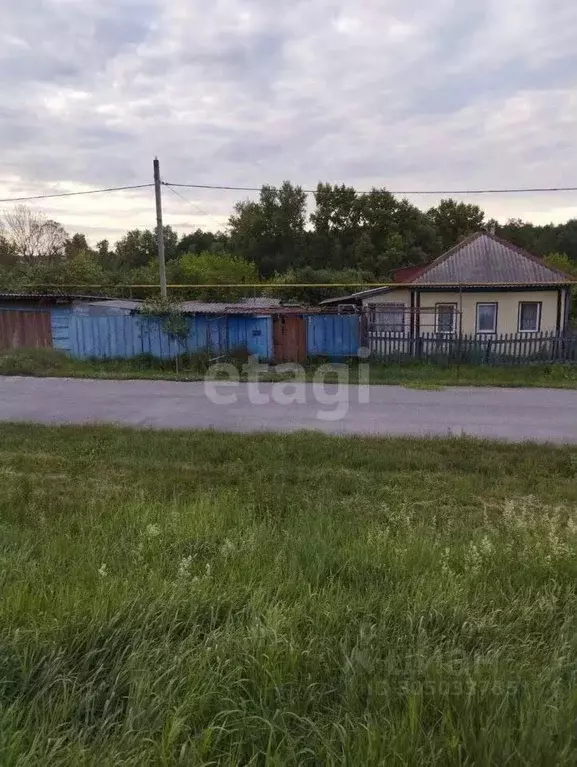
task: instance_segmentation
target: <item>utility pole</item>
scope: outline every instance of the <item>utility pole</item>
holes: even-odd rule
[[[157,248],[159,264],[160,282],[160,291],[162,299],[167,299],[167,294],[165,256],[164,237],[162,216],[161,185],[159,165],[159,161],[157,157],[153,161],[157,224],[156,230]]]

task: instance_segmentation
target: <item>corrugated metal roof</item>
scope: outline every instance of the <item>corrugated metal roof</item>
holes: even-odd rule
[[[246,298],[241,298],[238,303],[251,308],[272,308],[281,306],[281,299],[272,297],[250,297]]]
[[[339,297],[326,299],[320,302],[319,306],[327,306],[333,304],[337,304],[349,302],[355,303],[354,302],[360,299],[384,293],[394,289],[385,285],[384,287],[378,287],[356,292],[351,294]]]
[[[106,309],[108,308],[112,309],[132,311],[138,310],[142,305],[143,302],[138,300],[118,299],[105,299],[99,300],[82,301],[81,303],[88,306]]]
[[[218,302],[186,301],[179,305],[181,310],[186,313],[195,314],[238,314],[242,315],[258,313],[261,314],[294,314],[315,312],[318,308],[314,308],[299,306],[283,306],[279,303],[275,303],[260,306],[242,302],[227,303]]]
[[[211,302],[195,300],[182,302],[174,306],[186,314],[240,315],[263,314],[292,314],[315,313],[319,311],[318,307],[290,306],[282,306],[279,299],[263,299],[262,303],[258,300],[249,299],[241,301],[228,303],[222,302]],[[78,302],[77,307],[90,307],[98,310],[125,311],[137,312],[142,309],[146,302],[139,300],[112,299],[108,300],[92,300]]]
[[[434,261],[419,275],[411,283],[417,285],[441,285],[445,284],[484,285],[528,285],[561,284],[571,282],[572,278],[558,270],[547,265],[532,255],[492,234],[482,232],[471,236]]]
[[[0,299],[4,301],[36,301],[38,300],[71,302],[75,300],[88,300],[98,298],[91,295],[62,293],[22,292],[0,292]]]

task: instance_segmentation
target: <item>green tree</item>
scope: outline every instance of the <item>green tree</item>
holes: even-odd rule
[[[48,288],[52,286],[60,286],[68,288],[73,291],[82,286],[88,286],[95,292],[110,284],[110,276],[99,264],[93,253],[84,251],[79,253],[68,260],[40,260],[27,267],[26,280],[29,284],[38,288]]]
[[[265,185],[261,190],[259,202],[245,201],[236,204],[230,220],[230,246],[233,253],[243,259],[255,263],[259,272],[264,278],[305,262],[306,256],[304,249],[306,238],[305,230],[306,214],[306,195],[300,187],[295,187],[286,180],[279,189]]]
[[[565,253],[554,252],[546,255],[544,261],[549,265],[563,272],[569,276],[577,279],[577,262],[572,261]]]
[[[479,206],[460,202],[450,199],[443,199],[438,206],[430,209],[428,213],[436,228],[442,250],[446,251],[468,236],[483,229],[485,224],[485,214]]]
[[[182,284],[205,284],[209,285],[230,284],[253,284],[259,282],[259,275],[255,264],[232,254],[222,252],[220,253],[205,252],[198,254],[186,254],[170,264],[170,275],[172,281]],[[186,291],[190,298],[196,298],[206,300],[221,300],[226,301],[235,300],[247,294],[251,294],[251,289],[211,288],[203,289],[199,288]]]
[[[357,289],[358,285],[370,280],[371,275],[361,270],[351,269],[340,270],[320,269],[314,269],[308,265],[273,277],[269,282],[270,288],[265,289],[265,294],[279,298],[286,302],[295,302],[301,304],[316,304],[325,299],[352,292]],[[284,288],[280,289],[275,287],[280,285],[285,286],[295,285],[294,288]],[[318,283],[319,287],[299,287],[303,284],[314,285]],[[336,288],[321,287],[334,282]]]
[[[14,268],[18,262],[18,255],[13,244],[0,234],[0,266],[6,268]]]
[[[176,257],[190,253],[215,252],[222,252],[228,249],[229,239],[227,234],[219,231],[215,233],[198,229],[193,232],[183,236],[178,243],[176,250]]]
[[[308,261],[313,267],[337,270],[354,266],[357,243],[362,233],[363,225],[367,222],[362,220],[361,206],[356,190],[352,187],[318,183],[315,195],[315,209],[309,218],[314,228],[310,241],[310,257]],[[365,262],[368,254],[368,242],[373,240],[369,233],[358,253]]]
[[[136,229],[130,231],[116,243],[114,265],[117,271],[124,272],[139,267],[144,266],[157,256],[156,232],[152,230],[142,230]],[[177,256],[178,234],[168,225],[164,227],[165,259],[169,261]]]
[[[74,258],[82,253],[92,252],[87,242],[85,235],[80,233],[76,233],[70,238],[68,238],[64,244],[64,257],[69,260]]]

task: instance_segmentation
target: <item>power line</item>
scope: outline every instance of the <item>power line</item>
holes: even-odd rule
[[[155,185],[150,183],[146,184],[134,185],[109,188],[74,192],[68,192],[31,196],[0,199],[0,203],[13,202],[19,202],[57,198],[87,195],[138,189],[149,188]]]
[[[210,214],[191,201],[186,198],[175,189],[172,188],[172,185],[162,182],[164,186],[167,186],[171,192],[177,196],[182,200],[198,211],[201,215],[206,216],[216,223],[218,227],[226,226],[227,228],[228,224],[223,224],[219,222]]]
[[[577,187],[537,187],[533,188],[502,188],[486,189],[452,190],[382,190],[382,192],[397,195],[464,195],[530,193],[573,192],[577,191]],[[261,192],[262,187],[252,187],[217,185],[189,184],[183,184],[163,182],[167,186],[174,187],[213,190],[256,192]],[[307,194],[315,194],[317,189],[303,189],[302,191]],[[360,194],[370,194],[371,192],[355,190]],[[381,190],[371,190],[379,193]]]

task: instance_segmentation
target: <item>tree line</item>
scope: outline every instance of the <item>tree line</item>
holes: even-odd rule
[[[279,188],[263,186],[258,199],[236,202],[226,231],[207,232],[199,229],[181,237],[171,226],[164,226],[167,278],[172,284],[266,283],[271,294],[278,285],[341,283],[351,284],[390,280],[395,268],[427,263],[472,233],[488,227],[503,238],[569,272],[577,272],[577,219],[558,225],[539,226],[520,220],[511,220],[502,225],[486,217],[481,207],[446,198],[426,212],[380,188],[363,194],[346,185],[318,184],[310,209],[308,196],[300,187],[285,181]],[[155,231],[131,229],[113,245],[105,239],[90,247],[84,234],[66,232],[62,225],[23,205],[0,216],[0,277],[4,290],[75,286],[74,292],[82,286],[102,286],[107,292],[127,296],[127,285],[158,284]],[[337,289],[285,287],[280,295],[289,300],[314,301],[338,293]],[[243,290],[208,289],[182,292],[182,296],[231,299],[243,294]],[[132,295],[144,295],[147,291],[134,288]]]

